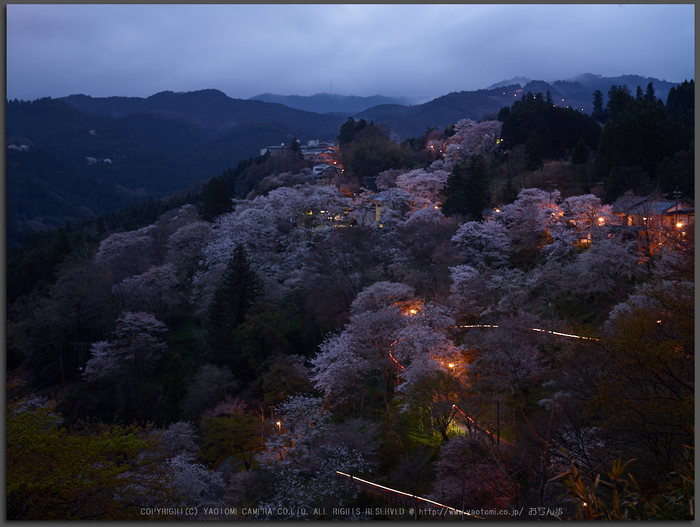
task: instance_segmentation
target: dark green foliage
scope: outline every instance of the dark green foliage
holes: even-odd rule
[[[285,337],[286,321],[280,309],[270,304],[263,304],[252,307],[247,315],[246,320],[237,325],[232,331],[232,348],[229,354],[228,362],[234,367],[238,378],[242,378],[246,380],[251,380],[256,377],[255,372],[269,356],[276,354],[284,354],[290,352],[290,346]]]
[[[656,102],[655,91],[653,86],[653,82],[649,82],[647,86],[646,90],[644,94],[644,99],[652,104]]]
[[[236,460],[243,463],[246,470],[250,470],[254,453],[263,446],[261,434],[261,423],[259,417],[253,414],[237,411],[221,417],[203,417],[201,429],[202,445],[200,451],[200,456],[203,461],[214,466],[228,456],[234,456]]]
[[[338,134],[337,138],[340,146],[342,146],[353,141],[358,132],[367,126],[367,122],[363,119],[357,122],[351,116],[341,127]]]
[[[667,156],[662,159],[657,168],[657,179],[661,188],[668,193],[674,192],[677,188],[682,192],[683,196],[690,197],[694,196],[694,177],[695,173],[694,160],[694,150],[692,142],[689,149],[677,152],[673,157]]]
[[[233,206],[228,185],[225,181],[223,177],[217,177],[210,180],[205,189],[202,204],[200,208],[200,214],[203,219],[207,221],[212,222],[221,215],[233,211]]]
[[[695,122],[694,105],[694,80],[689,81],[685,81],[676,88],[672,88],[669,92],[666,107],[666,112],[673,126],[676,139],[676,148],[679,150],[688,150],[692,153],[693,149],[689,147],[694,141],[694,126]]]
[[[638,101],[633,98],[626,87],[613,86],[610,91],[608,103],[606,108],[609,118],[602,132],[595,162],[596,177],[606,182],[606,199],[613,200],[630,188],[641,195],[650,191],[649,185],[654,186],[657,181],[656,170],[659,163],[664,157],[673,155],[675,151],[672,126],[664,111],[658,105],[643,98]],[[646,176],[629,181],[619,175],[623,167],[638,167]]]
[[[183,406],[183,415],[186,420],[198,420],[204,411],[213,407],[218,403],[221,402],[238,387],[233,375],[228,367],[220,367],[209,364],[205,364],[200,369],[188,385],[188,391]]]
[[[7,171],[6,190],[8,226],[7,231],[7,242],[10,247],[18,245],[24,235],[34,229],[59,227],[67,221],[78,222],[95,215],[126,206],[142,199],[122,193],[118,195],[114,184],[104,181],[98,181],[83,170],[69,165],[41,148],[31,147],[28,151],[7,150]]]
[[[444,198],[442,210],[445,216],[459,215],[477,220],[483,219],[482,210],[490,203],[489,178],[488,169],[484,160],[480,155],[472,155],[469,162],[469,167],[459,164],[455,166],[442,191]]]
[[[313,388],[307,379],[296,368],[279,357],[271,357],[271,363],[267,370],[262,376],[262,387],[264,394],[265,403],[269,405],[274,405],[283,400],[289,396],[313,392]]]
[[[341,147],[341,155],[345,169],[351,173],[364,185],[364,177],[375,177],[385,170],[404,168],[413,168],[414,162],[409,150],[389,140],[388,134],[379,127],[370,124],[356,133],[353,140]]]
[[[597,121],[602,124],[608,119],[603,109],[603,94],[600,90],[596,90],[593,94],[593,110],[590,116]]]
[[[187,390],[184,379],[185,373],[185,365],[179,354],[175,353],[170,360],[165,378],[163,384],[163,391],[162,396],[158,402],[158,413],[156,421],[158,425],[164,427],[179,420],[182,412],[182,404],[187,393]]]
[[[299,159],[303,159],[303,152],[302,152],[300,143],[296,136],[295,135],[289,147],[292,156]]]
[[[233,329],[243,322],[248,311],[262,291],[262,284],[251,266],[244,248],[240,245],[235,248],[209,309],[209,341],[215,361],[219,363],[227,364],[234,347]]]
[[[574,146],[571,152],[571,160],[572,164],[577,165],[582,165],[588,160],[589,156],[589,152],[587,148],[583,139],[580,139]]]
[[[501,122],[504,122],[510,113],[511,109],[509,106],[503,106],[499,111],[497,116],[497,120]]]
[[[524,143],[527,162],[526,168],[531,170],[540,168],[545,159],[560,159],[565,157],[567,151],[582,139],[590,149],[596,149],[600,135],[600,127],[593,118],[569,108],[560,108],[547,103],[541,93],[533,95],[529,91],[521,100],[514,103],[503,123],[501,137],[506,148],[511,148]]]
[[[149,195],[161,198],[188,188],[225,170],[241,160],[258,153],[262,147],[287,141],[300,132],[312,137],[331,137],[343,120],[339,117],[319,115],[255,101],[234,101],[215,89],[185,94],[163,93],[146,99],[121,97],[95,98],[79,95],[67,97],[62,100],[48,98],[31,101],[7,101],[7,129],[8,145],[29,145],[29,151],[8,150],[8,226],[9,242],[15,245],[29,228],[29,220],[51,227],[116,210],[143,200]]]

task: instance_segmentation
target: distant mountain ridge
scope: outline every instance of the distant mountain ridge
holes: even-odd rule
[[[346,96],[337,94],[321,93],[310,96],[291,95],[287,96],[266,93],[252,97],[247,100],[256,100],[267,102],[283,104],[291,108],[319,113],[351,114],[363,111],[371,107],[388,104],[394,104],[404,106],[410,106],[426,102],[428,98],[393,97],[380,95],[368,96]]]
[[[157,199],[188,188],[236,166],[239,160],[257,156],[262,148],[289,142],[296,136],[300,141],[335,139],[341,126],[350,116],[390,127],[394,140],[420,136],[429,126],[439,129],[465,118],[477,120],[495,118],[501,108],[511,105],[527,93],[550,92],[555,104],[591,113],[594,90],[600,89],[606,98],[611,84],[627,85],[631,92],[653,81],[656,96],[665,102],[671,87],[680,84],[632,75],[609,78],[583,73],[571,79],[548,82],[519,77],[482,90],[453,92],[420,104],[406,105],[411,99],[404,97],[349,97],[324,94],[308,97],[287,96],[286,101],[325,103],[334,112],[320,113],[303,110],[272,101],[234,99],[219,90],[211,89],[182,93],[164,91],[146,98],[117,96],[100,98],[79,94],[57,99],[45,98],[34,101],[7,101],[6,130],[9,145],[26,149],[8,149],[7,178],[7,216],[9,229],[19,232],[24,227],[53,227],[94,214],[103,214],[151,196]],[[349,108],[331,104],[359,104],[358,108],[376,102],[382,103],[361,110],[346,112],[336,111]]]
[[[599,89],[607,98],[607,92],[612,85],[622,86],[626,85],[633,93],[638,85],[644,90],[649,82],[653,82],[656,97],[665,101],[671,88],[679,85],[679,82],[671,82],[655,78],[636,75],[624,75],[613,77],[604,77],[598,74],[584,73],[567,79],[550,82],[544,81],[538,81],[525,77],[517,77],[490,85],[487,89],[493,89],[504,86],[516,84],[523,86],[533,82],[544,82],[556,88],[565,95],[571,97],[576,96],[580,100],[587,95],[592,101],[592,93]]]
[[[100,115],[112,117],[120,117],[137,113],[150,113],[168,118],[181,119],[198,126],[208,128],[212,131],[221,131],[245,123],[279,123],[313,130],[317,135],[337,134],[339,118],[300,110],[279,104],[231,98],[221,91],[213,89],[206,89],[192,92],[177,93],[170,91],[159,92],[147,98],[123,97],[94,98],[87,95],[72,95],[58,99],[89,115]]]

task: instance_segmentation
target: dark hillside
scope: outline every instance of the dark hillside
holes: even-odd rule
[[[104,210],[114,210],[134,202],[124,195],[118,197],[114,185],[110,185],[91,177],[84,171],[79,171],[42,149],[34,147],[26,151],[7,150],[6,196],[7,210],[7,242],[9,247],[22,241],[22,236],[33,229],[55,228],[64,225],[68,221],[75,222],[94,215]]]
[[[74,95],[62,99],[68,104],[87,113],[111,116],[121,116],[143,112],[156,114],[173,118],[179,117],[211,128],[212,133],[243,123],[258,122],[276,122],[307,129],[321,139],[333,138],[343,119],[336,116],[318,114],[290,108],[281,104],[271,103],[254,100],[244,100],[230,98],[220,91],[211,89],[184,93],[176,93],[169,91],[160,92],[145,99],[124,97],[94,98],[83,95]]]
[[[671,88],[679,84],[663,80],[635,75],[625,75],[614,77],[604,77],[589,73],[585,73],[577,76],[569,80],[578,82],[584,86],[592,93],[599,89],[604,95],[606,101],[608,92],[612,85],[621,86],[626,85],[633,93],[638,85],[644,90],[650,81],[653,83],[656,97],[665,101]]]
[[[367,109],[381,105],[395,105],[407,106],[418,103],[418,99],[406,97],[391,97],[378,95],[365,97],[357,96],[346,96],[335,94],[321,93],[310,96],[291,95],[287,96],[266,93],[249,98],[253,100],[282,104],[291,108],[318,113],[354,113],[363,111]]]
[[[367,122],[372,121],[388,125],[392,131],[403,137],[419,136],[428,126],[442,128],[448,124],[467,118],[475,120],[479,120],[488,115],[496,115],[503,106],[510,105],[519,93],[520,85],[512,85],[506,87],[468,92],[455,92],[432,100],[424,104],[410,107],[403,107],[394,105],[371,108],[357,115],[356,118],[364,118]]]

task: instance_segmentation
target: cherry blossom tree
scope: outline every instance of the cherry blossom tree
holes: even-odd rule
[[[533,262],[537,257],[545,236],[559,217],[559,209],[555,202],[558,198],[559,192],[555,190],[551,194],[536,188],[522,189],[513,203],[503,206],[497,218],[506,225],[513,249],[519,255],[523,262]]]
[[[471,318],[490,316],[499,316],[513,313],[526,308],[534,291],[541,286],[545,275],[538,269],[534,269],[528,273],[516,268],[512,269],[507,268],[492,270],[486,269],[481,272],[469,265],[451,267],[452,275],[451,302],[455,307],[459,316]]]
[[[174,505],[204,507],[224,505],[217,496],[223,495],[224,485],[222,473],[210,470],[196,461],[196,454],[198,449],[196,432],[191,423],[179,421],[172,424],[163,430],[154,430],[150,435],[156,439],[159,445],[159,452],[164,458],[166,462],[166,469],[170,476],[170,485],[176,498]]]
[[[455,405],[461,403],[464,383],[466,382],[467,366],[464,362],[461,349],[455,346],[447,331],[456,324],[450,312],[446,307],[430,303],[416,313],[406,316],[406,325],[395,333],[396,340],[392,345],[392,355],[397,361],[397,369],[400,383],[396,390],[403,400],[402,411],[417,412],[419,416],[429,416],[423,426],[436,429],[446,442],[447,431],[457,411]]]
[[[404,190],[410,194],[416,196],[433,203],[437,203],[441,191],[450,174],[448,171],[440,170],[428,171],[424,169],[416,169],[401,175],[397,177],[396,182],[397,187]]]
[[[185,299],[177,289],[179,283],[173,264],[164,264],[166,265],[153,267],[144,273],[140,275],[126,279],[114,287],[114,291],[118,291],[122,295],[126,308],[132,310],[146,309],[158,316],[162,317],[171,309],[175,307]]]
[[[601,201],[597,196],[591,194],[572,196],[563,201],[561,205],[561,220],[564,221],[569,228],[574,231],[579,240],[586,238],[590,240],[592,235],[599,231],[606,230],[611,225],[618,223],[612,212],[612,207],[609,205],[603,205]]]
[[[449,372],[454,375],[461,375],[465,373],[460,358],[460,350],[454,345],[447,331],[456,324],[448,308],[431,303],[414,313],[412,309],[406,317],[404,326],[395,332],[395,341],[392,345],[392,355],[401,365],[399,392],[405,392],[416,382],[421,378],[435,371]]]
[[[406,222],[406,224],[418,222],[423,222],[427,223],[440,224],[444,223],[446,219],[444,215],[440,209],[435,207],[428,206],[411,213]]]
[[[511,248],[511,242],[506,229],[500,221],[477,222],[471,221],[462,224],[452,240],[461,250],[466,259],[468,265],[481,270],[501,267],[507,264]]]
[[[478,299],[485,295],[486,287],[486,278],[474,267],[470,265],[461,265],[450,268],[452,281],[450,289],[451,295],[450,300],[455,309],[456,313],[459,318],[464,317],[468,318],[480,316],[484,309]]]
[[[101,242],[95,258],[95,262],[111,269],[115,280],[120,280],[126,277],[140,274],[154,264],[151,257],[156,239],[151,233],[158,229],[153,224],[137,230],[112,234]]]
[[[323,399],[307,394],[302,394],[288,397],[277,406],[278,420],[277,430],[272,432],[266,441],[264,451],[261,451],[257,457],[261,464],[268,466],[272,464],[280,466],[287,466],[291,468],[297,468],[312,454],[312,450],[322,435],[328,428],[330,413],[324,406]]]
[[[203,250],[214,232],[209,222],[196,220],[181,227],[170,236],[168,240],[168,254],[167,258],[168,262],[173,264],[178,272],[184,272],[189,279],[193,276],[203,258]]]
[[[355,397],[357,393],[357,388],[363,381],[364,373],[370,366],[367,360],[354,351],[354,335],[349,332],[343,332],[326,339],[319,347],[319,352],[312,361],[313,366],[311,380],[317,389],[323,393],[327,400],[333,400],[338,404]]]
[[[137,248],[141,249],[151,244],[151,238],[148,234],[150,230],[155,229],[153,224],[137,230],[112,234],[101,242],[95,258],[96,262],[102,262],[122,256],[127,250]]]
[[[327,424],[311,449],[310,454],[296,457],[294,465],[285,462],[277,455],[269,456],[269,463],[258,470],[234,474],[230,481],[228,498],[238,503],[272,509],[271,519],[289,518],[289,512],[294,516],[300,507],[307,507],[307,514],[304,519],[326,519],[310,514],[312,508],[343,508],[358,495],[359,488],[353,483],[336,475],[337,470],[355,475],[370,472],[375,463],[373,452],[376,448],[375,439],[378,427],[359,420],[347,420],[339,424]],[[280,419],[280,426],[274,425],[275,430],[272,435],[284,435],[285,431],[282,423],[288,421],[283,415]],[[288,515],[278,515],[278,509],[287,509]],[[268,438],[268,445],[277,443],[276,438]],[[260,457],[268,460],[268,454],[264,453]]]
[[[157,335],[167,331],[167,327],[152,314],[143,312],[123,312],[117,320],[115,332],[117,338],[113,341],[101,341],[92,345],[91,349],[92,357],[87,363],[83,377],[90,382],[104,378],[108,379],[120,376],[132,376],[142,379],[151,371],[168,345]]]
[[[535,316],[524,313],[520,313],[515,316],[508,316],[497,319],[495,328],[483,328],[474,341],[474,347],[480,352],[476,360],[479,368],[495,377],[504,388],[509,388],[514,395],[517,390],[522,390],[527,402],[527,390],[532,384],[544,371],[543,361],[538,348],[541,334],[530,330],[534,327],[540,327]]]
[[[216,219],[213,225],[215,230],[214,238],[203,251],[208,268],[225,267],[231,258],[236,247],[241,244],[252,256],[268,248],[275,242],[275,211],[267,202],[263,207],[253,207],[223,215]]]
[[[602,294],[620,289],[628,281],[640,275],[635,242],[620,242],[614,239],[602,238],[594,243],[584,252],[579,254],[574,262],[565,268],[564,275],[569,279],[565,282],[570,290],[583,294]]]
[[[183,506],[200,508],[205,506],[212,507],[217,507],[225,505],[220,497],[223,493],[224,488],[223,475],[219,472],[213,471],[195,461],[193,455],[179,454],[169,460],[168,469],[173,479],[174,486],[180,498],[178,505]]]
[[[378,220],[384,227],[393,227],[406,220],[407,216],[414,207],[419,208],[426,204],[423,199],[413,195],[400,188],[391,188],[376,194],[374,199],[381,210]]]
[[[351,306],[351,314],[360,314],[369,311],[376,311],[382,308],[394,305],[403,306],[416,301],[415,292],[412,288],[404,284],[391,282],[381,281],[365,288],[356,297]]]
[[[333,336],[320,347],[320,351],[311,362],[313,366],[311,379],[317,389],[321,390],[328,396],[349,394],[354,405],[359,398],[359,409],[361,413],[366,398],[372,395],[381,397],[388,406],[390,394],[389,380],[397,366],[395,360],[391,358],[390,349],[395,331],[405,323],[405,318],[400,309],[393,305],[357,313],[352,316],[342,333]],[[355,381],[354,387],[348,383],[347,378]]]
[[[399,176],[408,171],[404,169],[390,169],[380,173],[377,178],[376,183],[378,189],[383,190],[396,187],[396,181]]]
[[[463,119],[455,123],[454,130],[455,134],[449,139],[445,157],[447,164],[453,164],[459,161],[468,159],[472,154],[485,155],[493,154],[497,146],[497,142],[500,137],[502,123],[496,120],[492,121],[485,121],[478,123],[470,119]]]

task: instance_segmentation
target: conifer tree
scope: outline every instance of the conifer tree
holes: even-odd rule
[[[226,213],[234,211],[229,188],[223,177],[215,177],[210,180],[206,188],[200,214],[204,220],[211,222],[219,216]]]
[[[603,109],[603,94],[600,90],[596,90],[593,94],[593,110],[590,116],[597,121],[602,124],[606,121],[607,117]]]
[[[445,216],[460,215],[468,216],[477,220],[483,219],[482,212],[490,200],[489,189],[488,170],[482,156],[478,155],[472,155],[468,166],[457,164],[454,168],[443,189],[445,199],[442,210]]]
[[[248,259],[244,247],[239,244],[235,249],[224,274],[221,283],[217,289],[209,309],[209,335],[210,343],[215,359],[221,359],[227,355],[233,344],[233,329],[245,320],[245,315],[262,291],[262,283],[258,278]]]

